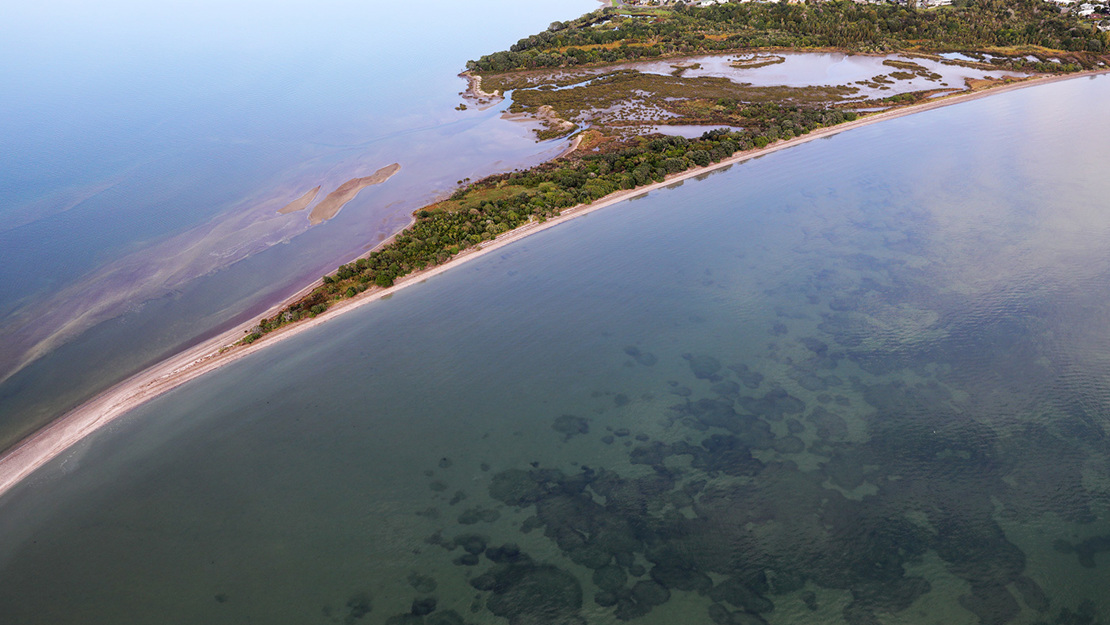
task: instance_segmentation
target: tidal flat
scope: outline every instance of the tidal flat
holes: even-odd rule
[[[619,135],[658,131],[668,135],[667,125],[701,124],[709,128],[723,123],[742,128],[748,121],[743,106],[774,105],[832,108],[853,111],[873,111],[1007,81],[1028,78],[1031,74],[976,62],[947,59],[937,55],[915,54],[866,55],[835,52],[767,51],[756,53],[733,53],[614,64],[594,67],[535,70],[483,75],[484,88],[504,93],[513,101],[509,110],[517,117],[530,113],[543,124],[536,134],[543,138],[565,134],[577,128],[597,126]]]

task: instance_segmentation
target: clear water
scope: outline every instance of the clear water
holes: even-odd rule
[[[234,324],[244,322],[406,224],[411,211],[454,189],[458,180],[536,163],[558,153],[566,142],[538,143],[525,127],[500,120],[498,109],[455,111],[467,84],[457,76],[466,60],[508,45],[556,20],[597,8],[593,0],[518,2],[487,0],[462,4],[435,0],[414,6],[394,2],[135,2],[120,0],[99,3],[53,0],[5,7],[0,74],[0,272],[0,450],[130,372]],[[278,216],[278,210],[313,187],[322,186],[320,198],[344,182],[397,161],[403,168],[389,183],[366,189],[332,221],[310,229],[306,212]]]
[[[154,401],[58,460],[0,501],[0,614],[13,623],[615,623],[625,618],[641,623],[1095,623],[1110,620],[1110,487],[1107,439],[1110,267],[1106,121],[1110,80],[1102,76],[1026,89],[869,126],[781,152],[568,222],[278,345]]]

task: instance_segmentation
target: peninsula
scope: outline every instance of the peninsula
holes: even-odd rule
[[[496,174],[460,188],[448,198],[414,212],[412,224],[368,254],[346,264],[270,312],[252,327],[236,329],[165,361],[107,390],[0,457],[0,495],[89,433],[148,400],[262,348],[548,227],[635,196],[781,149],[864,125],[1018,88],[1106,71],[1110,37],[1040,0],[1021,0],[1013,3],[986,2],[926,11],[894,6],[829,3],[816,5],[724,4],[701,8],[678,5],[655,9],[603,9],[520,42],[512,49],[468,63],[473,97],[487,99],[512,90],[513,110],[536,119],[538,137],[559,136],[578,131],[572,151],[532,169]],[[842,52],[900,52],[913,57],[888,58],[892,84],[897,71],[925,78],[932,71],[917,58],[991,72],[989,76],[966,80],[963,86],[860,96],[863,87],[758,89],[717,77],[686,77],[695,63],[679,61],[665,77],[632,67],[612,65],[647,56],[651,61],[710,53],[748,56],[734,61],[742,68],[772,64],[784,48],[828,51],[832,45]],[[604,117],[615,102],[634,100],[633,92],[643,101],[642,116]],[[701,124],[711,129],[693,138],[656,132],[657,125]],[[1013,7],[1010,31],[1024,33],[1010,44],[998,21],[986,18],[1005,14],[1001,6]],[[830,34],[846,27],[855,39],[835,42]],[[969,23],[956,40],[948,25]],[[953,61],[941,55],[954,52],[961,57]],[[307,206],[316,194],[297,201]],[[657,90],[643,96],[645,84]],[[907,26],[894,28],[901,16]]]

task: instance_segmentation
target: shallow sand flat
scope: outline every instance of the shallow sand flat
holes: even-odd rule
[[[278,211],[278,214],[287,214],[304,210],[313,201],[320,190],[322,186],[316,186],[316,187],[307,192]]]
[[[534,221],[504,234],[486,245],[464,251],[446,264],[405,276],[391,288],[366,292],[362,296],[335,304],[325,315],[281,329],[248,346],[225,349],[244,336],[244,328],[238,328],[157,364],[102,393],[40,431],[0,458],[0,496],[81,439],[120,416],[159,395],[250,354],[409,286],[415,284],[530,235],[547,229],[568,220],[669,185],[796,145],[874,123],[1022,88],[1110,72],[1101,70],[1093,72],[1029,79],[971,93],[965,92],[915,105],[866,116],[855,121],[816,130],[808,134],[759,149],[737,154],[721,162],[672,175],[662,182],[613,194],[592,204],[582,205],[563,211],[559,217],[542,223]],[[271,316],[309,292],[320,283],[314,283],[265,314]]]
[[[310,224],[315,225],[331,219],[339,212],[344,205],[356,197],[359,192],[366,187],[383,183],[393,176],[401,167],[398,163],[394,163],[378,170],[370,176],[351,179],[341,185],[334,191],[330,193],[318,204],[312,210],[309,217]]]

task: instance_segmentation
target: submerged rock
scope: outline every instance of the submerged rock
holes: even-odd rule
[[[430,614],[436,610],[437,602],[435,598],[423,598],[421,599],[414,599],[410,610],[412,614],[422,616]]]
[[[577,579],[569,573],[552,565],[527,564],[502,565],[489,573],[493,579],[488,589],[494,593],[486,602],[487,609],[494,614],[509,620],[510,625],[577,625],[583,622],[577,613],[582,608],[582,589]]]
[[[712,580],[704,573],[700,572],[689,565],[681,562],[665,562],[657,564],[651,569],[650,574],[651,579],[665,588],[702,593],[709,591],[713,585]]]
[[[360,592],[351,596],[346,602],[347,614],[347,620],[350,622],[360,619],[372,611],[372,602],[369,593],[364,592]]]
[[[411,572],[407,578],[411,587],[420,593],[431,593],[435,591],[438,585],[434,578],[420,574],[416,572]]]
[[[519,469],[510,469],[494,475],[489,485],[489,493],[492,498],[512,506],[522,506],[534,503],[542,498],[545,491],[537,481],[533,479],[532,472]]]
[[[595,570],[592,577],[593,583],[602,590],[614,592],[624,587],[627,582],[627,575],[624,569],[618,566],[612,565],[606,565]]]
[[[618,600],[618,597],[615,591],[602,590],[595,594],[594,600],[597,605],[601,607],[611,607],[617,604]]]
[[[741,611],[731,612],[724,606],[718,603],[714,603],[709,606],[708,613],[711,621],[717,625],[767,625],[766,621],[758,615]]]
[[[700,355],[686,354],[682,357],[687,360],[690,368],[696,378],[719,382],[720,378],[717,374],[722,367],[721,362],[712,356],[704,355]]]
[[[736,364],[729,367],[746,387],[750,389],[755,389],[760,385],[764,378],[762,374],[756,371],[751,370],[746,364]]]
[[[817,355],[824,355],[828,350],[828,345],[822,341],[813,337],[804,337],[798,340],[807,349]]]
[[[730,380],[726,380],[715,384],[711,387],[711,391],[715,394],[728,397],[738,395],[741,389],[739,384]]]
[[[1020,613],[1020,607],[1014,597],[1002,584],[996,582],[972,584],[972,594],[958,597],[960,604],[979,618],[982,625],[1004,625],[1014,620]]]
[[[485,551],[487,543],[487,539],[481,535],[475,534],[464,534],[458,536],[454,539],[454,543],[458,546],[462,547],[467,553],[474,555],[480,555]]]
[[[759,473],[764,467],[764,463],[753,457],[751,453],[751,448],[744,444],[738,437],[727,435],[716,434],[703,441],[701,446],[707,451],[694,457],[691,466],[702,469],[708,472],[718,472],[734,476],[753,476]]]
[[[632,596],[640,603],[650,606],[660,606],[667,602],[670,598],[670,592],[666,587],[654,581],[648,580],[644,580],[636,583],[632,588]]]
[[[773,611],[774,603],[746,585],[740,579],[733,577],[722,582],[712,589],[709,593],[710,598],[717,602],[729,603],[734,607],[753,613],[763,613]]]
[[[847,422],[840,416],[820,406],[818,406],[805,418],[815,426],[818,437],[825,440],[836,439],[842,439],[848,436],[849,432]]]
[[[568,440],[574,436],[589,433],[589,427],[588,420],[574,415],[565,414],[556,418],[553,423],[552,429],[565,435],[565,440]]]
[[[1050,607],[1050,601],[1044,590],[1033,580],[1025,576],[1020,576],[1013,581],[1015,587],[1018,591],[1023,601],[1032,609],[1038,612],[1047,612]]]
[[[516,543],[506,543],[499,547],[490,547],[486,549],[485,555],[491,561],[497,563],[508,563],[517,562],[527,558],[521,551],[519,547]]]
[[[454,610],[446,610],[437,612],[428,616],[425,620],[425,625],[465,625],[464,619]]]
[[[801,598],[807,609],[811,611],[816,611],[819,607],[816,593],[811,591],[802,592]]]
[[[791,395],[780,387],[768,392],[761,398],[743,398],[738,402],[745,410],[770,421],[778,421],[787,415],[804,412],[806,406],[803,401]]]
[[[653,354],[649,352],[644,352],[635,346],[628,346],[623,350],[626,354],[632,357],[640,364],[646,366],[654,366],[657,362],[657,357]]]
[[[491,523],[500,518],[500,512],[494,509],[474,508],[470,508],[458,516],[458,523],[466,525],[472,525],[481,522]]]
[[[794,454],[799,453],[805,450],[805,443],[799,438],[793,435],[779,438],[773,440],[772,449],[781,454]]]

